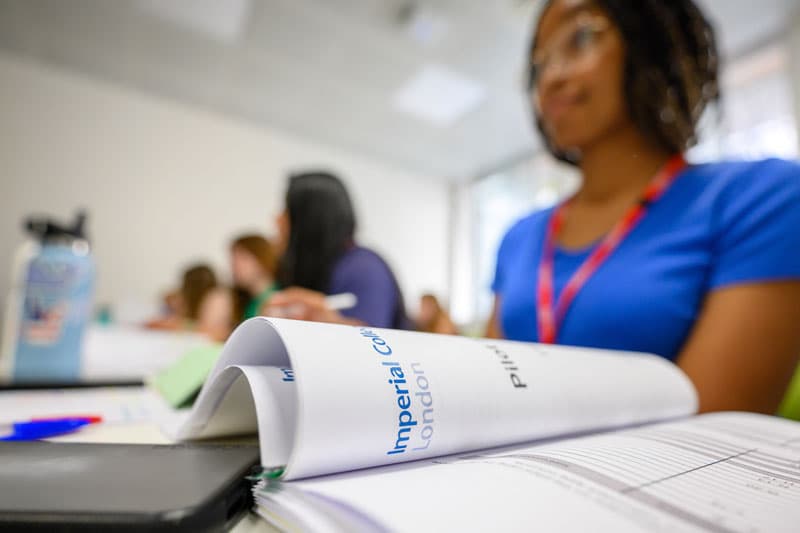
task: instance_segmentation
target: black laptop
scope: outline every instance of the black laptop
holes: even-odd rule
[[[251,506],[251,485],[245,478],[258,461],[258,449],[254,446],[224,446],[199,444],[161,445],[99,444],[35,442],[0,442],[0,531],[223,531],[232,526]]]

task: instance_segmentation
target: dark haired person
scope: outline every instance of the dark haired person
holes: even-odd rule
[[[324,172],[308,172],[290,176],[284,210],[277,219],[283,250],[278,268],[277,281],[285,289],[271,298],[265,310],[267,314],[285,313],[292,318],[317,321],[352,323],[361,323],[376,327],[407,329],[411,326],[405,311],[402,295],[395,277],[386,262],[375,252],[357,245],[354,239],[356,218],[350,197],[343,183],[334,175]],[[355,306],[340,312],[327,308],[324,296],[351,292],[358,299]]]
[[[800,168],[794,163],[776,160],[688,165],[682,155],[695,141],[697,123],[705,107],[719,98],[717,53],[712,28],[691,0],[553,0],[545,4],[531,45],[529,88],[536,122],[551,154],[580,168],[582,183],[576,194],[561,205],[526,217],[511,228],[500,246],[493,288],[496,298],[488,334],[511,339],[651,352],[677,363],[695,384],[702,411],[729,409],[775,412],[800,355]]]

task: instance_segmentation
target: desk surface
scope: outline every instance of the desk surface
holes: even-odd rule
[[[172,364],[190,349],[214,344],[208,339],[196,333],[146,330],[138,327],[117,325],[104,326],[92,325],[87,329],[84,344],[82,375],[83,380],[94,382],[115,381],[141,381]]]

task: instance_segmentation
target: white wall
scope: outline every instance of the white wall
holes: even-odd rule
[[[448,284],[448,188],[434,177],[416,175],[390,168],[380,163],[170,101],[0,54],[0,296],[8,292],[12,251],[22,240],[21,220],[34,211],[69,219],[77,207],[86,206],[90,213],[89,226],[99,269],[97,302],[114,304],[125,310],[134,304],[149,303],[176,279],[182,266],[193,260],[207,260],[226,270],[228,239],[244,230],[257,229],[273,233],[273,218],[281,206],[287,170],[313,166],[325,167],[340,173],[350,187],[359,217],[359,241],[383,253],[398,275],[410,309],[415,310],[418,293],[430,289],[446,295]]]

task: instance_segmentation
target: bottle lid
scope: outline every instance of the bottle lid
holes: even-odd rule
[[[88,241],[85,227],[87,216],[86,210],[79,210],[76,216],[74,223],[70,226],[64,226],[56,222],[49,218],[39,218],[31,217],[25,220],[25,228],[27,232],[38,238],[42,243],[62,240],[83,240]]]

